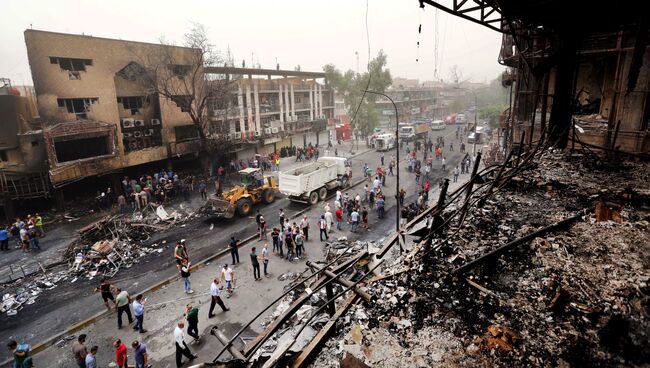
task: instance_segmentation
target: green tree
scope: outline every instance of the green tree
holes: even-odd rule
[[[494,129],[498,126],[499,117],[507,107],[507,105],[493,104],[487,106],[483,106],[479,108],[478,115],[480,119],[488,120],[490,126]]]
[[[382,93],[392,84],[392,78],[389,69],[386,68],[387,56],[381,49],[377,56],[371,60],[368,66],[368,72],[360,74],[350,70],[343,73],[332,64],[325,65],[323,68],[326,75],[327,81],[336,92],[343,97],[344,102],[348,115],[352,120],[353,128],[360,131],[364,136],[370,134],[379,122],[379,114],[376,108],[376,102],[381,96],[369,93],[363,93],[366,89],[370,91]]]

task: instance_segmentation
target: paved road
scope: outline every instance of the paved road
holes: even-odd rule
[[[155,234],[146,244],[167,240],[167,248],[161,253],[152,254],[142,259],[132,268],[121,270],[112,282],[118,286],[133,292],[144,289],[160,281],[177,273],[172,257],[173,243],[182,238],[187,239],[190,259],[199,260],[207,257],[225,248],[231,234],[242,239],[256,232],[253,218],[238,218],[228,221],[216,221],[213,230],[209,230],[210,224],[202,220],[196,220],[188,223],[183,227],[176,227],[167,231]],[[34,304],[27,306],[16,316],[0,315],[0,323],[5,340],[14,339],[35,344],[63,330],[77,322],[90,317],[103,309],[103,305],[98,294],[92,292],[98,280],[79,279],[75,284],[67,282],[41,295]],[[394,177],[388,177],[384,190],[388,198],[386,206],[386,219],[379,222],[373,214],[370,219],[371,224],[375,223],[375,231],[365,234],[351,234],[350,239],[365,238],[376,239],[387,234],[395,225]],[[306,208],[303,204],[292,203],[280,196],[272,205],[258,207],[272,226],[276,224],[278,210],[282,207],[288,216]],[[362,164],[366,162],[373,167],[379,164],[379,154],[373,150],[360,155],[352,160],[355,177],[360,178]],[[417,198],[414,176],[406,171],[406,164],[402,162],[400,184],[407,192],[407,202]],[[455,143],[456,152],[447,152],[448,167],[453,167],[462,158]],[[447,127],[447,130],[429,134],[433,138],[438,135],[447,136],[446,141],[450,142],[456,131]],[[432,183],[436,183],[439,178],[450,174],[439,171],[439,163],[434,165],[432,176]],[[309,213],[314,224],[321,212],[321,203]],[[357,191],[362,192],[362,185],[356,189],[350,189],[351,195]],[[386,154],[387,160],[394,151]]]

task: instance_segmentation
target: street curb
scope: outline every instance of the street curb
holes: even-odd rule
[[[45,341],[32,345],[31,355],[32,357],[49,347],[53,345],[64,337],[72,334],[112,314],[113,313],[105,310],[94,315],[84,320],[70,326],[62,332],[45,339]],[[214,260],[228,254],[230,252],[227,248],[199,261],[190,267],[190,271],[194,272],[206,266]],[[180,275],[176,274],[153,285],[139,292],[131,295],[144,294],[154,292],[175,281],[180,279]],[[257,238],[259,234],[254,234],[242,240],[239,245],[240,248]],[[293,219],[299,217],[314,206],[309,206],[293,214],[287,219]],[[0,367],[9,367],[13,361],[13,357],[0,363]],[[366,182],[366,180],[360,180],[352,184],[347,188],[351,188]],[[350,158],[369,152],[371,149],[351,156]],[[326,198],[331,198],[336,194],[332,194]]]

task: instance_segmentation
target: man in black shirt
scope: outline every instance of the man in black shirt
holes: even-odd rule
[[[240,263],[239,262],[238,246],[239,240],[232,236],[229,244],[229,248],[231,253],[232,260],[232,264]]]

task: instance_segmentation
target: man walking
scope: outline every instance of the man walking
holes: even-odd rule
[[[331,228],[334,224],[334,219],[333,215],[330,211],[328,208],[324,215],[327,225],[327,231],[328,233],[331,232]]]
[[[184,290],[186,294],[190,294],[194,293],[194,292],[191,287],[190,270],[190,264],[188,261],[184,261],[186,262],[180,267],[180,275],[183,280],[184,286]]]
[[[458,166],[456,166],[453,171],[453,181],[454,183],[457,182],[458,177],[459,175],[459,171]]]
[[[224,312],[228,311],[220,296],[221,295],[220,286],[220,278],[214,278],[212,283],[210,287],[211,301],[208,315],[208,319],[214,317],[213,311],[216,304],[218,304]]]
[[[186,310],[185,314],[188,325],[187,330],[188,335],[194,338],[195,343],[199,341],[200,337],[198,334],[198,308],[194,307],[190,303],[186,305]]]
[[[116,308],[115,300],[112,291],[113,287],[104,276],[103,278],[102,276],[99,286],[95,288],[95,292],[100,291],[104,304],[109,311],[111,310],[111,306],[109,304],[108,300],[112,301],[114,307]]]
[[[441,163],[443,172],[444,171],[446,171],[446,158],[443,157]]]
[[[341,225],[342,220],[343,222],[343,211],[340,207],[336,209],[335,213],[336,223],[336,227],[338,231],[342,230]]]
[[[255,281],[257,281],[261,280],[260,270],[259,259],[258,261],[258,256],[256,253],[256,247],[252,247],[250,255],[251,263],[253,268],[253,272]]]
[[[144,305],[145,301],[143,299],[143,294],[137,295],[135,300],[132,304],[133,311],[134,317],[135,315],[136,322],[133,327],[134,330],[138,330],[140,333],[144,333],[147,331],[143,329]]]
[[[77,340],[73,343],[72,348],[73,355],[75,360],[77,364],[80,368],[86,368],[86,355],[88,354],[86,346],[84,345],[87,335],[85,334],[80,334]]]
[[[122,314],[125,312],[128,318],[129,324],[133,323],[132,315],[130,309],[130,301],[131,303],[130,297],[127,291],[123,291],[119,288],[116,288],[115,290],[117,294],[115,301],[117,308],[117,317],[118,329],[122,329]]]
[[[384,217],[384,211],[385,201],[383,196],[379,196],[376,201],[378,216],[381,219],[385,218]]]
[[[132,347],[134,350],[135,364],[135,368],[150,368],[150,365],[148,363],[148,355],[147,350],[145,344],[136,340],[132,342]]]
[[[326,241],[328,240],[327,227],[327,222],[325,219],[325,215],[322,215],[320,220],[319,221],[320,239],[322,243],[323,239],[323,234],[324,236]]]
[[[228,264],[224,264],[224,267],[222,268],[221,275],[221,279],[223,279],[226,283],[226,288],[229,294],[227,297],[229,298],[232,295],[234,287],[234,273],[232,269],[228,267]]]
[[[294,239],[295,244],[296,256],[297,258],[301,258],[302,255],[304,250],[304,242],[303,235],[299,232],[298,232],[295,237],[295,241]]]
[[[233,266],[234,264],[239,263],[239,259],[238,248],[239,239],[235,239],[235,237],[231,235],[231,240],[229,244],[229,248],[231,253],[232,261]]]
[[[380,157],[381,165],[382,166],[384,166],[384,162],[385,156],[384,158],[384,153],[382,152]]]
[[[181,367],[183,363],[181,358],[184,356],[190,360],[193,360],[197,358],[197,356],[192,354],[186,344],[184,340],[184,335],[183,330],[184,326],[184,322],[180,321],[174,331],[174,337],[176,354],[176,364],[177,368]]]
[[[259,239],[260,241],[268,239],[267,238],[267,224],[265,219],[264,216],[260,215],[259,222],[258,227],[259,225]],[[237,255],[237,259],[239,259],[238,254]]]
[[[118,339],[114,341],[113,345],[115,349],[116,359],[116,361],[118,368],[128,368],[128,366],[127,359],[128,361],[127,353],[127,349],[126,345],[122,343],[120,339]]]

